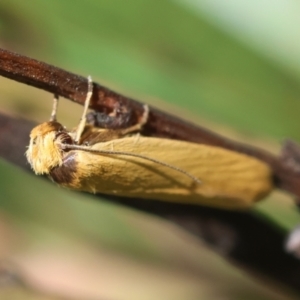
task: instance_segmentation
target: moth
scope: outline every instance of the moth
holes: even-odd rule
[[[74,129],[69,131],[63,125],[56,121],[58,97],[54,97],[54,103],[50,121],[41,124],[32,129],[30,136],[30,141],[26,154],[29,163],[37,175],[46,174],[59,185],[74,190],[138,198],[205,205],[231,209],[241,209],[249,207],[254,203],[267,195],[273,189],[272,173],[268,165],[252,157],[236,152],[217,147],[170,139],[142,136],[138,133],[147,121],[149,108],[145,106],[144,115],[137,123],[124,129],[109,129],[99,128],[87,123],[86,116],[93,90],[93,83],[89,76],[88,81],[88,89],[83,114],[78,126]]]

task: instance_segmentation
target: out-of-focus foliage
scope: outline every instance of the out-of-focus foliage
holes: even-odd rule
[[[298,113],[300,109],[300,90],[297,76],[256,52],[248,48],[206,21],[206,16],[174,1],[132,0],[40,1],[9,0],[0,2],[0,46],[84,75],[92,75],[95,80],[116,90],[169,110],[181,116],[202,124],[231,126],[249,137],[243,141],[250,143],[249,135],[261,138],[260,144],[272,148],[266,141],[276,139],[277,143],[284,137],[300,138],[298,127]],[[293,299],[291,295],[284,296],[273,292],[273,286],[266,286],[226,263],[215,254],[178,229],[157,219],[105,202],[96,202],[86,195],[80,195],[63,190],[50,183],[24,173],[1,162],[0,167],[0,207],[1,211],[0,236],[4,243],[0,247],[1,257],[8,257],[23,272],[26,283],[34,289],[64,297],[119,299]],[[42,122],[49,117],[52,96],[9,80],[0,78],[1,86],[0,109]],[[259,205],[261,212],[279,227],[291,228],[299,219],[291,200],[278,195]],[[69,126],[77,123],[81,108],[67,101],[60,102],[59,118]]]

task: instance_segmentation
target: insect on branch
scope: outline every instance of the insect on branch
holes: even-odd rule
[[[299,274],[299,264],[295,259],[285,253],[282,247],[284,240],[283,235],[250,212],[235,212],[197,206],[171,203],[165,203],[110,197],[109,201],[115,201],[162,217],[182,226],[187,230],[205,239],[217,248],[225,256],[261,272],[298,289],[300,285]],[[235,142],[207,129],[192,124],[151,107],[149,117],[142,131],[143,135],[188,141],[216,146],[247,154],[265,162],[270,166],[273,172],[274,182],[277,187],[293,194],[296,198],[300,198],[300,151],[298,145],[292,142],[286,143],[283,150],[282,157],[277,157],[263,150],[248,145]],[[87,78],[15,53],[0,49],[0,75],[31,86],[45,90],[55,95],[64,97],[83,105],[86,97],[87,89]],[[0,155],[24,168],[29,168],[24,159],[24,149],[28,142],[28,133],[35,124],[28,120],[21,120],[0,114]],[[132,112],[131,116],[133,124],[142,117],[144,110],[143,103],[138,102],[114,92],[103,86],[93,82],[93,95],[90,108],[101,113],[110,113],[120,106],[124,112]],[[231,240],[231,249],[224,250],[224,228],[229,230],[229,235],[225,234],[227,241]],[[222,229],[216,232],[216,224]]]
[[[285,147],[284,160],[265,151],[246,144],[239,143],[224,137],[212,131],[185,121],[154,108],[151,108],[147,124],[145,124],[142,134],[149,136],[155,136],[173,139],[182,140],[216,146],[243,153],[254,157],[267,163],[273,171],[275,185],[279,188],[293,194],[296,198],[300,198],[300,173],[298,172],[297,163],[291,164],[290,161],[297,161],[294,156],[299,156],[300,150],[296,144],[291,152],[285,151],[291,147]],[[53,66],[19,54],[0,49],[0,75],[31,86],[42,89],[56,95],[61,96],[83,105],[84,103],[87,91],[87,78],[69,72]],[[93,95],[91,101],[90,108],[98,112],[105,113],[109,113],[113,111],[118,107],[122,107],[124,111],[131,112],[132,123],[141,118],[143,113],[143,103],[134,100],[119,94],[97,83],[93,83]]]

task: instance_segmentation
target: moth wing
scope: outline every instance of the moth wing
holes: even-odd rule
[[[82,151],[76,151],[76,162],[79,174],[73,187],[78,189],[96,193],[112,194],[140,198],[156,199],[166,201],[189,203],[195,203],[226,208],[245,208],[250,206],[256,201],[267,195],[273,189],[271,170],[265,163],[249,156],[221,148],[187,142],[165,139],[133,136],[93,145],[92,149],[130,152],[153,158],[181,169],[199,179],[201,183],[196,182],[185,174],[162,165],[140,158],[130,156],[98,154]]]

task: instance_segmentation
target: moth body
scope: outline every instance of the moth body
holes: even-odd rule
[[[194,203],[227,208],[246,208],[269,193],[272,188],[271,175],[268,166],[255,159],[248,156],[220,148],[180,141],[156,138],[130,136],[97,143],[88,147],[93,150],[122,151],[136,153],[151,157],[175,166],[187,171],[202,180],[201,184],[177,171],[152,162],[135,157],[119,155],[98,154],[93,152],[77,150],[65,150],[61,143],[61,136],[69,136],[64,141],[72,144],[72,133],[55,131],[58,125],[50,122],[39,125],[31,132],[31,140],[27,155],[29,161],[37,174],[47,174],[60,185],[75,190],[140,198],[189,203]]]
[[[85,124],[85,116],[77,128],[68,132],[61,124],[55,121],[55,113],[52,113],[53,117],[51,121],[39,125],[33,129],[30,135],[30,142],[26,155],[28,160],[36,174],[46,174],[60,185],[74,190],[156,200],[198,204],[234,209],[246,208],[267,195],[273,189],[272,173],[268,165],[256,159],[243,154],[221,148],[181,141],[134,135],[146,121],[146,117],[138,124],[126,129],[115,130],[101,129]],[[83,114],[85,115],[88,103]],[[93,88],[89,87],[89,93]]]

